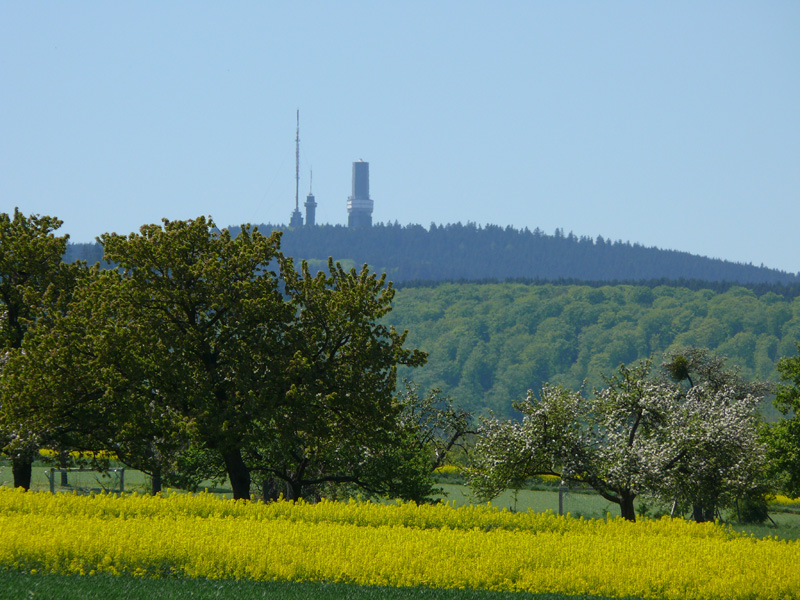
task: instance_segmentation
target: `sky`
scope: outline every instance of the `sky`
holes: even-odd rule
[[[288,222],[295,203],[296,110],[300,109],[300,205],[309,191],[312,170],[318,223],[346,224],[353,161],[368,160],[374,221],[421,225],[474,222],[619,240],[796,272],[800,265],[800,2],[674,1],[473,1],[469,0],[204,2],[24,2],[0,0],[0,211],[59,216],[72,242],[88,242],[105,232],[129,233],[148,223],[208,215],[220,226]]]

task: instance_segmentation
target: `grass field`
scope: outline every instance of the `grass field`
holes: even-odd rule
[[[104,491],[118,491],[119,482],[116,477],[93,472],[86,472],[78,473],[74,472],[67,474],[70,486],[66,488],[58,487],[57,492],[69,492],[73,491],[86,492],[91,491],[97,493]],[[124,478],[124,491],[128,492],[149,493],[151,489],[151,482],[149,477],[142,472],[130,469],[125,469]],[[50,486],[48,475],[51,467],[36,462],[32,470],[31,491],[50,491]],[[13,477],[11,467],[4,460],[0,465],[0,487],[13,487]],[[232,491],[228,488],[208,488],[222,498],[232,498]],[[57,479],[60,483],[60,473],[56,473]]]
[[[28,600],[40,598],[50,600],[259,600],[435,600],[577,600],[581,599],[610,600],[599,596],[569,596],[558,594],[505,593],[476,590],[447,590],[441,589],[374,587],[339,584],[168,579],[157,580],[128,577],[101,576],[89,577],[54,575],[30,575],[0,572],[0,600]]]

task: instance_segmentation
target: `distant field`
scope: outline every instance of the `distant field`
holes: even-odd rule
[[[73,472],[68,474],[69,486],[65,487],[57,486],[57,492],[67,492],[76,491],[81,493],[111,491],[118,491],[119,480],[114,476],[91,472]],[[125,469],[124,478],[124,488],[126,492],[150,493],[151,488],[150,478],[139,471],[130,469]],[[48,477],[51,467],[34,465],[32,475],[31,490],[38,491],[50,491],[50,485]],[[13,487],[13,477],[11,467],[6,464],[0,464],[0,486]],[[214,489],[215,493],[222,498],[228,498],[233,495],[226,487],[221,490]],[[56,473],[57,481],[60,484],[60,473]]]

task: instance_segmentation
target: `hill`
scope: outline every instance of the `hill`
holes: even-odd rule
[[[611,374],[621,362],[627,363],[652,355],[658,360],[665,350],[687,345],[707,347],[729,358],[729,364],[741,367],[743,376],[776,380],[775,362],[779,357],[797,354],[796,343],[800,338],[800,298],[788,298],[769,292],[759,295],[747,288],[733,287],[724,292],[671,286],[608,285],[604,286],[504,283],[447,283],[429,287],[407,287],[397,290],[393,311],[386,318],[398,329],[409,329],[408,344],[429,352],[428,366],[401,374],[412,378],[423,388],[439,387],[466,407],[481,414],[490,409],[503,416],[511,413],[510,401],[523,398],[528,388],[538,391],[544,382],[559,383],[577,390],[585,383],[589,389],[602,383],[601,374]]]
[[[342,226],[325,225],[292,229],[281,226],[259,225],[261,231],[283,230],[282,248],[286,255],[307,259],[322,266],[330,256],[353,265],[367,264],[396,282],[523,279],[549,281],[565,280],[611,282],[653,280],[692,280],[754,284],[800,284],[800,275],[763,267],[702,257],[683,252],[641,246],[635,243],[578,237],[558,231],[552,236],[540,231],[458,223],[442,226],[432,225],[427,229],[419,225],[379,224],[367,229],[352,229]],[[102,258],[102,249],[96,244],[69,244],[65,260],[81,259],[93,264]],[[239,227],[230,227],[234,234]]]

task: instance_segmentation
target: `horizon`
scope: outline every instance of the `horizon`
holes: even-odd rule
[[[588,238],[596,247],[598,238],[603,238],[604,243],[613,245],[620,244],[652,250],[686,254],[713,261],[719,261],[771,270],[790,275],[800,276],[800,271],[796,272],[787,271],[761,264],[746,263],[696,254],[678,249],[644,245],[634,240],[611,239],[600,234],[593,238],[589,236],[580,236],[571,231],[566,231],[560,228],[564,238],[572,236],[577,240]],[[489,223],[476,223],[471,221],[464,223],[459,222],[449,223],[431,223],[427,226],[418,223],[380,222],[374,223],[372,227],[391,227],[398,226],[403,228],[420,227],[429,233],[433,227],[446,228],[451,226],[474,227],[481,230],[491,227],[497,227],[504,230],[511,228],[514,232],[535,234],[538,229],[540,235],[547,237],[556,237],[555,231],[551,233],[537,228],[531,229],[527,227],[517,228],[512,225],[505,226]],[[288,224],[276,223],[245,223],[237,225],[230,224],[222,226],[214,220],[215,230],[227,230],[249,226],[255,228],[266,226],[278,231],[283,231],[291,228]],[[318,223],[313,227],[333,227],[348,228],[347,223]],[[85,244],[99,244],[99,233],[93,241],[83,242],[68,240],[68,244],[74,245]],[[129,232],[121,235],[138,232],[138,227],[136,232]],[[339,261],[349,257],[343,257]]]
[[[361,0],[330,4],[308,1],[270,4],[190,2],[170,3],[109,4],[91,1],[65,4],[0,3],[0,79],[5,83],[0,99],[0,211],[57,215],[74,243],[87,243],[105,231],[131,232],[148,223],[212,214],[218,223],[288,223],[295,200],[296,110],[300,111],[300,203],[309,191],[311,169],[319,223],[346,224],[352,161],[369,161],[374,222],[425,223],[470,222],[605,238],[792,273],[800,273],[800,69],[800,2],[726,3],[711,0],[657,4],[628,0],[599,4],[511,0],[494,6],[451,0],[380,5]]]

